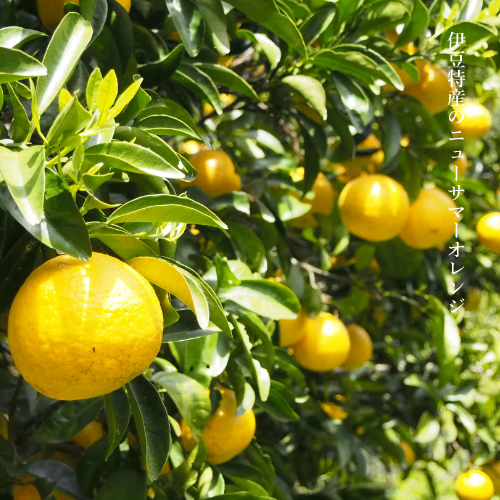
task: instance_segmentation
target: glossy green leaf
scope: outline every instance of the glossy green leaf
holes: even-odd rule
[[[411,19],[400,34],[397,41],[397,46],[400,47],[412,42],[419,37],[424,34],[429,24],[430,16],[428,9],[422,0],[415,0]]]
[[[156,85],[169,79],[179,67],[184,57],[185,49],[184,45],[177,45],[174,49],[160,60],[152,63],[141,65],[139,68],[139,73],[144,79],[146,85],[151,86]]]
[[[114,103],[118,95],[118,82],[116,74],[114,70],[110,70],[107,74],[103,79],[99,87],[97,95],[97,108],[100,112],[102,116],[106,116],[108,111]]]
[[[366,12],[366,14],[361,21],[359,28],[360,33],[379,32],[405,22],[411,13],[410,8],[407,3],[402,0],[381,0],[383,1],[374,2]]]
[[[44,199],[45,181],[45,149],[41,146],[33,146],[17,153],[6,148],[0,146],[0,171],[9,190],[12,197],[15,201],[22,215],[28,224],[35,225],[41,223]]]
[[[204,38],[204,21],[202,13],[200,9],[196,3],[189,0],[165,0],[169,11],[172,16],[173,22],[188,53],[192,57],[196,57],[200,51]]]
[[[213,81],[219,85],[223,86],[247,96],[248,97],[258,100],[259,98],[253,88],[239,75],[230,69],[217,64],[201,63],[196,63],[195,66],[199,68],[210,77],[211,77]]]
[[[11,49],[15,49],[20,47],[24,44],[30,41],[40,37],[46,36],[46,34],[41,32],[23,28],[15,26],[10,26],[0,29],[0,47]]]
[[[145,474],[136,467],[132,467],[128,465],[124,465],[114,471],[106,480],[100,488],[95,496],[95,500],[114,500],[118,499],[125,500],[146,500],[147,496],[147,484]]]
[[[442,49],[450,49],[450,36],[454,33],[462,33],[464,36],[465,44],[457,46],[452,42],[452,47],[454,51],[458,51],[463,50],[466,46],[468,47],[476,44],[482,41],[484,41],[498,34],[498,30],[493,26],[486,24],[475,23],[467,21],[463,21],[450,27],[444,31],[440,39]]]
[[[254,33],[248,30],[240,29],[237,33],[238,38],[246,39],[251,41],[255,43],[258,50],[263,52],[266,57],[269,61],[270,67],[273,71],[277,66],[281,59],[281,51],[279,47],[266,35],[262,33]]]
[[[22,143],[28,138],[31,128],[31,124],[29,120],[25,109],[21,103],[18,96],[10,84],[6,84],[9,94],[11,100],[11,104],[13,108],[13,120],[11,125],[10,132],[13,141],[17,143]]]
[[[33,77],[41,77],[47,74],[47,69],[44,65],[34,58],[17,49],[11,49],[0,47],[0,60],[3,64],[0,68],[0,84],[6,83]]]
[[[83,130],[92,120],[92,114],[84,108],[76,97],[73,97],[55,119],[48,133],[46,138],[49,144],[53,145],[59,143],[63,140],[65,134],[77,134]]]
[[[240,285],[228,289],[224,292],[223,296],[225,300],[230,300],[251,311],[261,316],[273,319],[294,319],[300,310],[300,304],[294,293],[284,285],[263,280],[243,280]]]
[[[108,5],[106,0],[80,0],[79,4],[80,8],[80,14],[85,20],[90,22],[93,31],[91,41],[90,39],[89,46],[94,41],[103,29],[108,13]]]
[[[300,31],[306,44],[310,44],[320,36],[328,27],[333,20],[336,10],[336,6],[327,4],[312,15],[301,24]]]
[[[77,13],[69,13],[59,25],[52,37],[44,57],[43,62],[47,69],[47,76],[43,76],[39,77],[36,87],[36,95],[40,114],[41,116],[58,95],[61,89],[69,78],[77,64],[82,54],[90,40],[92,35],[92,29],[90,23],[86,21]]]
[[[127,389],[138,434],[143,458],[145,462],[148,478],[152,481],[157,479],[160,475],[167,461],[169,455],[171,443],[170,428],[167,411],[160,396],[153,385],[142,375],[127,384]]]
[[[167,393],[173,400],[196,440],[201,436],[211,414],[211,402],[209,397],[205,388],[195,380],[188,376],[181,373],[176,373],[158,372],[153,377],[152,381],[166,389]]]
[[[116,223],[121,222],[145,222],[158,223],[175,222],[189,224],[198,224],[216,227],[223,229],[227,227],[219,218],[203,205],[185,197],[170,195],[151,195],[142,197],[127,203],[111,214],[108,221]]]
[[[291,88],[303,97],[318,113],[323,119],[326,119],[327,112],[326,111],[326,95],[322,84],[314,78],[304,75],[293,75],[283,78],[282,82]]]
[[[85,162],[92,164],[102,163],[106,166],[117,169],[135,173],[141,173],[158,176],[164,178],[184,178],[185,176],[180,170],[163,159],[163,158],[152,151],[136,144],[123,142],[111,142],[92,146],[85,151]]]
[[[97,109],[98,105],[98,100],[99,92],[103,79],[100,69],[96,68],[91,74],[87,84],[86,91],[86,100],[87,106],[89,111],[93,113]]]
[[[197,3],[210,30],[222,46],[222,53],[228,53],[230,49],[230,44],[227,32],[227,26],[225,14],[222,4],[217,0],[197,0]]]
[[[120,442],[127,430],[130,417],[130,404],[126,393],[123,388],[121,388],[103,397],[107,414],[108,428],[108,442],[106,456],[107,460]]]
[[[23,216],[7,187],[5,181],[0,181],[0,200],[13,217],[28,231],[36,238],[46,245],[59,251],[70,255],[81,260],[88,260],[92,252],[88,233],[83,219],[67,186],[55,172],[45,169],[46,182],[44,208],[40,224],[29,224]]]

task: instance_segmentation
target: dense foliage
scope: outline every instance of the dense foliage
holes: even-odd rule
[[[63,492],[76,500],[205,498],[286,500],[308,496],[333,499],[454,498],[453,481],[462,471],[494,461],[498,451],[500,382],[499,263],[495,254],[478,243],[475,226],[481,215],[499,209],[498,59],[499,1],[393,0],[134,0],[130,12],[114,0],[83,0],[65,5],[67,15],[53,34],[47,31],[38,16],[48,1],[0,0],[0,253],[1,373],[0,498],[11,499],[13,485],[28,474],[44,500]],[[98,399],[60,402],[39,394],[17,373],[8,346],[6,315],[18,290],[33,269],[61,252],[86,261],[94,250],[129,262],[154,285],[159,296],[171,293],[171,305],[164,306],[164,345],[150,370],[120,390]],[[398,238],[377,242],[354,237],[342,223],[337,200],[346,183],[364,172],[386,174],[401,183],[413,203],[423,187],[435,186],[447,192],[458,183],[465,191],[454,202],[463,209],[458,234],[462,249],[452,276],[449,245],[423,250],[409,247]],[[401,91],[418,80],[425,60],[446,68],[450,60],[449,34],[464,33],[465,97],[482,102],[493,113],[494,127],[482,140],[464,142],[469,167],[456,183],[448,109],[432,115],[424,99]],[[302,306],[313,317],[324,310],[364,327],[374,342],[373,359],[359,370],[338,369],[322,373],[304,369],[279,342],[279,320],[295,318]],[[239,414],[254,408],[257,423],[255,438],[242,455],[220,466],[207,463],[203,439],[188,453],[180,444],[181,416],[197,439],[218,405],[220,385],[235,389]],[[226,152],[229,160],[211,192],[201,172],[199,151],[214,159],[212,150]],[[85,451],[70,438],[98,418],[106,432]],[[319,180],[327,183],[319,205],[311,191]],[[452,315],[449,303],[463,299],[466,305]],[[57,452],[73,456],[72,466],[57,460]],[[454,283],[464,287],[453,296]],[[170,472],[162,474],[168,456]]]

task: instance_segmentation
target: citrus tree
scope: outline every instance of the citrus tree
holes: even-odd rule
[[[500,491],[499,436],[499,262],[500,243],[498,125],[498,0],[323,0],[119,0],[0,0],[0,499],[188,499],[255,500],[312,497],[336,500],[422,498],[489,500]]]

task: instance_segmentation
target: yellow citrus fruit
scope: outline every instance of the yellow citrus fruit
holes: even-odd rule
[[[87,425],[87,426],[69,440],[72,442],[85,449],[89,448],[93,444],[103,437],[104,434],[102,424],[98,421],[93,421]]]
[[[484,466],[483,465],[483,470],[490,478],[493,483],[494,487],[495,494],[500,494],[500,462],[496,461],[497,462],[492,462]]]
[[[396,237],[404,227],[408,219],[410,205],[408,196],[401,184],[387,176],[379,174],[362,176],[349,182],[343,189],[339,198],[339,207],[342,220],[346,228],[353,234],[369,241],[385,241]]]
[[[415,461],[415,453],[413,449],[406,441],[402,440],[400,442],[400,446],[403,450],[405,458],[405,461],[408,466],[411,466]]]
[[[55,30],[64,16],[64,6],[69,0],[37,0],[37,7],[40,18],[45,27],[51,32]],[[117,0],[119,4],[120,4],[129,12],[131,8],[131,0]],[[79,0],[71,0],[71,2],[79,5]]]
[[[344,408],[334,403],[330,402],[321,402],[321,407],[326,414],[332,419],[345,420],[349,414],[344,410]],[[334,397],[338,401],[345,402],[346,398],[342,395],[338,395]]]
[[[20,484],[14,485],[13,490],[13,500],[41,500],[41,496],[36,487],[31,484],[34,480],[34,478],[26,475],[19,478]],[[73,498],[67,495],[60,491],[56,490],[54,494],[55,500],[73,500]]]
[[[290,320],[283,319],[279,321],[280,341],[280,346],[283,347],[290,346],[296,343],[304,337],[306,333],[307,323],[311,321],[306,310],[302,308],[296,319]]]
[[[10,348],[16,365],[20,373],[36,390],[49,397],[62,400],[86,399],[103,395],[116,390],[148,368],[158,352],[162,343],[163,321],[161,307],[152,287],[142,276],[129,266],[119,260],[104,254],[95,253],[87,263],[66,255],[57,257],[45,263],[34,271],[24,283],[14,300],[9,318],[8,332]]]
[[[457,208],[455,203],[450,196],[443,191],[437,188],[431,189],[422,189],[417,198],[410,206],[410,214],[406,226],[400,234],[400,238],[408,245],[415,248],[423,249],[427,249],[440,246],[446,243],[453,235],[456,229],[455,223],[459,220],[450,208]]]
[[[342,365],[348,357],[350,348],[350,341],[347,329],[340,319],[331,314],[326,312],[321,312],[317,317],[306,322],[305,335],[298,342],[293,345],[293,352],[294,356],[301,366],[310,370],[320,372],[330,371]]]
[[[379,140],[374,134],[369,134],[362,142],[357,145],[357,153],[358,153],[368,150],[376,149],[377,151],[370,155],[359,154],[352,159],[344,161],[343,164],[333,164],[333,168],[339,175],[338,179],[342,182],[347,182],[359,176],[363,170],[373,173],[377,172],[383,164],[385,156],[382,149],[382,145]]]
[[[190,162],[197,171],[197,176],[195,180],[189,183],[181,182],[182,187],[191,186],[198,186],[211,197],[216,197],[229,192],[238,191],[241,189],[241,177],[236,173],[235,166],[231,158],[224,151],[202,151],[189,160]]]
[[[500,212],[494,212],[485,215],[479,220],[476,226],[476,230],[479,241],[483,246],[496,253],[500,253]]]
[[[490,500],[494,494],[494,486],[492,481],[488,475],[479,470],[470,470],[460,475],[455,482],[455,491],[460,500]]]
[[[236,416],[237,404],[235,392],[226,388],[221,387],[217,389],[221,393],[221,398],[218,409],[211,417],[204,430],[203,437],[207,451],[207,458],[210,463],[214,465],[225,463],[243,452],[248,446],[254,437],[256,426],[255,416],[253,410],[249,410],[244,414],[240,416]],[[183,448],[187,451],[192,450],[196,443],[184,419],[181,423],[181,441]]]
[[[373,352],[373,344],[369,335],[365,329],[356,324],[352,324],[347,327],[351,344],[349,355],[347,359],[342,366],[344,369],[351,370],[355,370],[360,368],[371,359]]]
[[[463,177],[466,175],[468,168],[468,162],[466,156],[464,155],[456,159],[452,165],[450,165],[450,168],[454,173],[457,172],[459,176]]]
[[[234,102],[235,102],[237,97],[235,95],[231,94],[223,94],[225,93],[219,95],[223,105],[223,108],[228,106]],[[211,104],[207,103],[205,103],[203,109],[203,115],[206,116],[210,115],[215,111]]]
[[[469,288],[466,293],[465,308],[466,311],[473,312],[479,309],[482,299],[482,291],[476,288]]]
[[[220,56],[218,60],[218,64],[225,67],[230,67],[236,58],[234,55],[227,55],[223,56]]]
[[[446,109],[448,105],[450,92],[454,91],[456,88],[455,84],[451,85],[448,79],[448,73],[443,69],[432,64],[426,64],[420,61],[417,64],[420,70],[420,79],[418,83],[405,88],[405,92],[420,102],[430,113],[435,114],[440,112]]]
[[[204,144],[194,140],[188,140],[183,144],[179,150],[180,154],[194,155],[205,149],[206,147]]]
[[[405,88],[408,86],[414,85],[414,82],[406,71],[401,69],[394,63],[390,63],[393,68],[396,72],[400,78]],[[411,55],[414,55],[418,50],[416,46],[412,42],[404,46],[399,46],[398,49],[406,52]],[[399,36],[395,29],[390,29],[386,31],[386,35],[390,42],[395,45]],[[383,87],[387,91],[393,91],[397,89],[391,85],[388,84]]]
[[[454,131],[460,131],[462,136],[468,141],[473,141],[482,138],[490,129],[492,125],[492,119],[491,114],[487,108],[483,105],[478,103],[470,103],[463,106],[453,107],[458,113],[457,120],[451,122],[453,132]],[[463,120],[459,123],[456,122],[461,118],[460,112],[463,114]],[[456,134],[457,138],[460,135]]]

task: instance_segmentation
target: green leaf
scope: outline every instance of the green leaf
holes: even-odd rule
[[[4,28],[0,29],[0,47],[11,49],[15,49],[20,48],[23,44],[40,37],[47,36],[46,34],[41,32],[23,28],[15,26],[9,26]]]
[[[3,64],[0,68],[0,84],[24,79],[34,77],[41,77],[47,74],[47,68],[41,63],[34,58],[17,49],[11,49],[0,47],[0,60]]]
[[[423,412],[417,425],[416,434],[413,440],[417,443],[426,444],[430,443],[434,441],[438,438],[440,431],[440,425],[437,419],[428,412]]]
[[[86,100],[87,106],[89,111],[93,113],[97,109],[98,105],[98,101],[99,91],[103,80],[100,68],[96,68],[91,74],[87,84],[86,91]]]
[[[291,407],[285,398],[272,386],[267,401],[262,401],[258,403],[264,410],[275,418],[280,421],[285,422],[291,421],[300,419],[299,417]]]
[[[415,0],[414,3],[411,20],[405,27],[397,39],[397,46],[400,47],[412,42],[426,32],[430,19],[430,14],[426,6],[422,0]]]
[[[411,13],[407,4],[407,3],[402,0],[384,0],[375,2],[366,9],[366,15],[362,18],[361,23],[358,29],[360,33],[379,32],[405,22]]]
[[[211,415],[211,402],[206,390],[200,383],[188,376],[181,373],[158,372],[153,377],[153,382],[160,385],[165,389],[176,405],[183,418],[186,422],[196,440],[201,437],[204,429]]]
[[[91,41],[90,39],[89,46],[96,39],[102,30],[105,24],[108,13],[108,5],[106,0],[80,0],[79,7],[80,5],[80,14],[85,20],[90,22],[93,31]]]
[[[44,199],[45,181],[45,151],[43,146],[33,146],[17,153],[0,146],[0,171],[9,190],[12,197],[15,201],[22,215],[28,224],[35,225],[41,223]]]
[[[223,295],[223,299],[233,301],[246,309],[259,315],[265,317],[272,319],[295,319],[300,309],[300,304],[296,296],[290,289],[283,285],[265,280],[243,280],[240,285],[227,289]]]
[[[184,57],[185,49],[184,45],[177,45],[171,52],[157,62],[146,64],[139,66],[139,73],[145,79],[145,84],[149,87],[159,84],[169,79],[179,67]]]
[[[246,39],[251,41],[255,43],[257,47],[257,50],[262,51],[268,60],[270,65],[271,71],[275,69],[279,63],[281,59],[281,51],[279,47],[266,35],[261,33],[254,33],[248,30],[240,29],[237,33],[238,38]]]
[[[18,291],[26,279],[33,271],[40,247],[40,243],[29,233],[25,233],[23,237],[21,237],[0,262],[0,274],[3,278],[0,282],[0,314],[5,311],[9,307]]]
[[[454,51],[459,51],[464,49],[464,47],[469,47],[489,39],[489,38],[497,35],[498,31],[494,26],[466,21],[464,21],[453,25],[445,31],[441,36],[441,47],[444,49],[450,49],[450,42],[449,40],[452,33],[462,33],[464,36],[465,43],[456,47],[454,45]]]
[[[191,57],[196,57],[200,51],[204,40],[204,22],[202,12],[196,3],[189,0],[165,0],[168,9],[172,17],[172,19],[182,41],[185,46],[188,53]]]
[[[103,406],[103,398],[94,398],[90,399],[67,402],[50,415],[44,422],[39,425],[34,434],[34,438],[36,442],[41,443],[55,444],[67,441],[84,428],[96,418]]]
[[[305,56],[307,51],[304,41],[300,32],[297,27],[289,17],[280,12],[274,0],[267,1],[265,0],[253,0],[249,2],[245,0],[230,0],[226,2],[235,7],[242,12],[253,21],[260,24],[275,34],[298,52],[300,55]]]
[[[130,417],[130,404],[126,393],[123,388],[121,388],[103,397],[107,414],[108,428],[108,442],[106,456],[106,461],[119,444],[127,429]]]
[[[303,75],[291,75],[293,76],[288,76],[282,79],[282,82],[301,95],[318,113],[325,120],[327,116],[326,103],[326,94],[322,84],[314,78]]]
[[[228,225],[230,235],[240,260],[245,261],[251,269],[257,272],[261,269],[266,257],[266,251],[263,242],[255,232],[255,231],[245,225],[234,222],[229,222]]]
[[[88,234],[84,221],[67,186],[55,172],[45,169],[46,180],[44,208],[40,224],[31,224],[26,221],[9,191],[5,182],[0,180],[0,200],[5,207],[18,222],[37,239],[46,245],[59,251],[65,253],[81,260],[88,260],[91,255],[92,251]]]
[[[470,434],[474,435],[477,431],[477,427],[474,418],[463,406],[459,405],[451,404],[447,404],[446,407],[450,410],[457,415],[458,419],[467,430]]]
[[[151,195],[138,198],[125,204],[110,215],[108,219],[108,223],[112,222],[116,223],[123,222],[139,222],[162,223],[171,222],[206,225],[223,229],[228,228],[219,218],[203,205],[185,197],[170,195]]]
[[[97,98],[97,108],[100,112],[102,117],[106,117],[108,111],[112,106],[117,98],[118,92],[118,82],[115,71],[111,69],[107,74],[102,81],[98,89]],[[103,124],[106,120],[102,120]]]
[[[351,294],[338,302],[338,306],[341,313],[344,316],[351,319],[359,315],[369,307],[370,303],[370,297],[369,293],[360,289],[355,287],[352,291]]]
[[[124,465],[114,471],[106,480],[100,488],[95,496],[95,500],[146,500],[147,496],[147,486],[145,474],[136,467],[132,467]]]
[[[442,387],[451,380],[457,368],[455,366],[455,360],[460,351],[460,337],[458,328],[452,315],[436,297],[430,295],[429,300],[429,304],[433,313],[431,317],[432,334],[439,367],[439,378],[440,386]]]
[[[420,266],[423,260],[423,251],[409,247],[398,238],[386,242],[378,243],[376,251],[376,258],[380,265],[383,272],[398,278],[406,278],[414,274]]]
[[[136,144],[116,141],[115,142],[99,144],[92,146],[85,150],[85,162],[94,165],[102,163],[106,166],[117,169],[135,173],[140,173],[167,178],[174,178],[181,179],[185,177],[184,173],[178,169],[178,165],[173,165],[167,162],[162,157],[146,148]]]
[[[180,66],[174,74],[172,78],[179,83],[203,99],[205,99],[212,105],[214,109],[219,115],[222,114],[222,104],[218,90],[213,80],[204,72],[194,66],[185,64],[181,64]]]
[[[127,389],[138,434],[143,458],[146,464],[147,473],[149,480],[154,481],[159,477],[168,459],[171,443],[170,428],[167,411],[160,396],[154,387],[145,377],[141,375],[127,384]]]
[[[105,122],[111,120],[118,116],[133,99],[139,90],[143,80],[139,78],[135,81],[120,95],[116,101],[115,105],[109,111],[106,116]]]
[[[208,26],[213,34],[222,45],[224,54],[230,52],[230,44],[227,32],[227,26],[226,19],[222,3],[217,0],[197,0],[198,5]]]
[[[335,6],[326,4],[326,5],[312,15],[301,24],[300,31],[306,44],[309,45],[315,40],[326,30],[333,20],[336,10]]]
[[[254,493],[246,491],[238,492],[224,494],[211,497],[211,500],[269,500],[269,495],[263,496],[259,496]]]
[[[69,13],[59,25],[52,37],[44,57],[43,62],[48,71],[47,76],[39,76],[36,88],[36,96],[40,114],[41,116],[58,95],[60,91],[72,73],[92,36],[92,29],[90,23],[86,21],[77,13]]]
[[[258,100],[259,98],[257,94],[247,81],[230,69],[217,64],[203,63],[195,63],[195,66],[199,68],[211,78],[216,84],[223,86],[247,96],[248,97]]]
[[[82,131],[92,120],[92,114],[84,108],[76,97],[72,97],[68,103],[55,119],[47,135],[46,139],[51,146],[59,143],[63,140],[65,134],[71,135],[75,135]]]
[[[13,108],[13,120],[11,124],[10,131],[12,140],[17,143],[22,143],[28,138],[30,131],[31,125],[24,107],[21,103],[18,96],[10,84],[6,84],[9,94],[11,100],[11,104]]]

